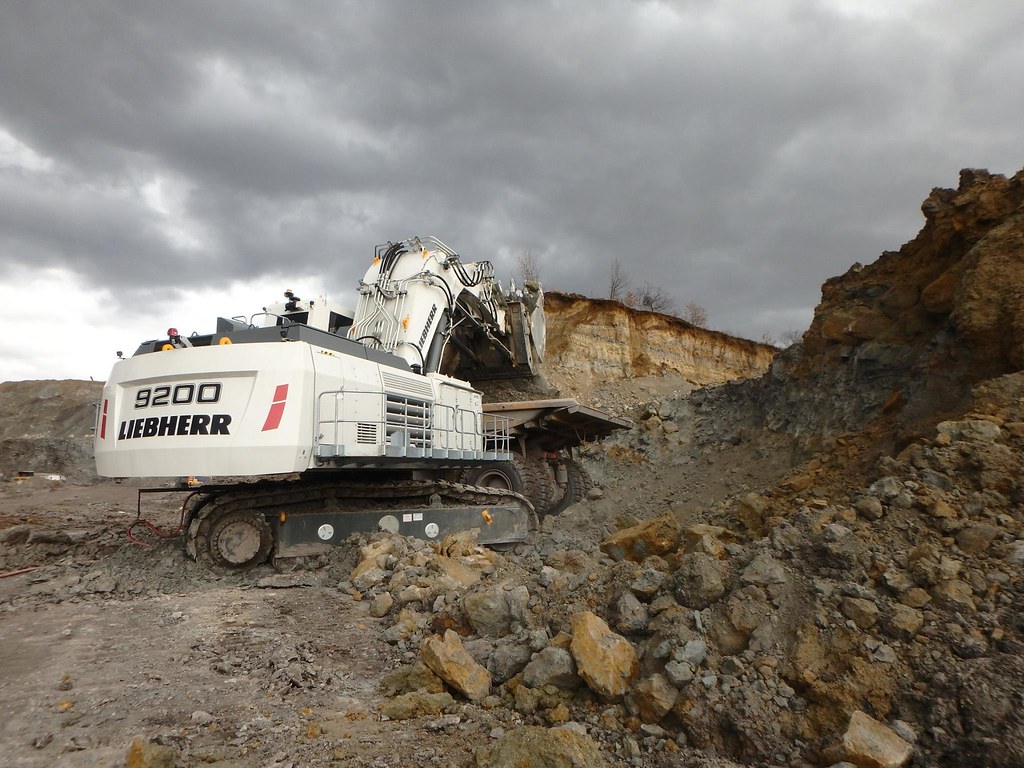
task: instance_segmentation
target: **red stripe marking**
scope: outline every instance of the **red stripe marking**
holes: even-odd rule
[[[264,425],[261,431],[268,431],[278,429],[284,412],[288,391],[288,384],[276,386],[275,394]]]
[[[106,426],[107,420],[108,404],[108,400],[105,399],[103,402],[100,435],[100,439],[105,439]]]

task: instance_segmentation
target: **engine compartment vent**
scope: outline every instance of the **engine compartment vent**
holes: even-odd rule
[[[378,424],[372,423],[359,422],[357,425],[357,444],[378,444]]]

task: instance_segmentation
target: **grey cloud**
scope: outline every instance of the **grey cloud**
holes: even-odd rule
[[[635,282],[662,285],[682,305],[691,300],[707,305],[712,325],[755,337],[809,314],[823,280],[912,237],[922,221],[916,207],[931,187],[953,185],[960,166],[987,165],[999,173],[1017,170],[1024,106],[1010,94],[1024,71],[1023,12],[1007,3],[909,5],[878,18],[840,13],[831,4],[801,0],[772,4],[608,1],[596,3],[173,3],[7,4],[0,13],[0,126],[55,163],[52,171],[0,170],[0,260],[64,265],[126,291],[145,290],[170,259],[215,281],[255,276],[288,268],[322,275],[338,293],[355,283],[375,243],[416,234],[436,234],[470,258],[494,258],[503,274],[514,273],[516,256],[529,250],[541,259],[544,281],[553,288],[603,295],[613,258],[635,269]],[[163,217],[145,204],[141,189],[157,175],[183,190],[180,214],[201,237],[198,250],[173,240]]]

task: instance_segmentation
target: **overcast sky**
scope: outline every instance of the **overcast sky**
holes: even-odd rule
[[[0,379],[106,377],[115,354],[174,327],[211,332],[215,317],[252,313],[287,289],[347,301],[378,243],[433,233],[471,260],[492,259],[500,277],[515,276],[519,257],[532,253],[547,289],[605,296],[614,259],[629,269],[635,285],[661,286],[681,307],[692,301],[706,306],[711,327],[755,339],[806,328],[824,280],[910,240],[921,227],[920,203],[934,186],[955,186],[962,166],[1012,174],[1024,166],[1024,3],[1007,0],[777,0],[429,2],[182,2],[6,0],[0,6],[0,281],[10,309],[0,340]]]

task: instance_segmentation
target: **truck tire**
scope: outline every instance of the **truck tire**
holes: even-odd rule
[[[488,466],[466,470],[460,478],[460,482],[471,485],[509,490],[522,494],[533,504],[538,516],[543,516],[552,499],[554,488],[544,461],[540,458],[527,458],[514,453],[511,461],[496,463]]]
[[[572,459],[566,459],[567,481],[565,491],[561,499],[545,512],[549,515],[557,515],[573,504],[586,499],[589,491],[593,486],[593,482],[586,470],[576,461]]]

